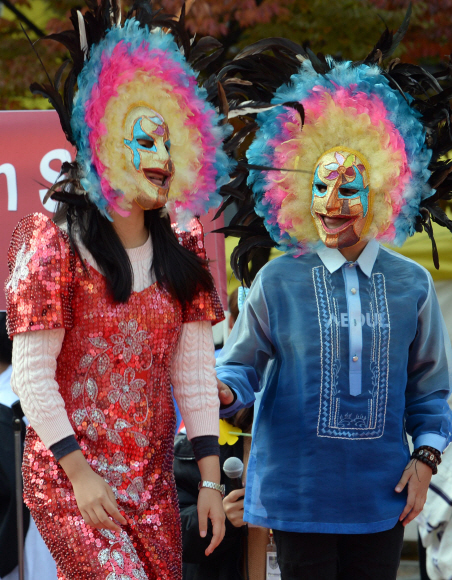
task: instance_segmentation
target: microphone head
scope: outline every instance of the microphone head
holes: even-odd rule
[[[224,462],[223,467],[224,474],[231,479],[237,478],[241,478],[243,472],[244,466],[242,461],[238,458],[234,457],[230,457]]]

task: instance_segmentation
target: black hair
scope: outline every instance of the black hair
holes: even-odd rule
[[[6,364],[10,365],[12,360],[12,342],[8,336],[6,324],[6,312],[0,312],[0,363]]]
[[[55,223],[61,223],[66,217],[69,238],[74,251],[78,253],[73,231],[74,221],[77,224],[81,241],[92,255],[107,281],[115,301],[123,303],[127,302],[132,292],[133,284],[133,271],[128,255],[111,222],[99,212],[95,205],[88,201],[82,206],[64,203],[60,205],[54,217]],[[213,279],[207,267],[207,262],[180,244],[172,228],[169,216],[157,209],[145,211],[144,216],[145,227],[150,231],[153,248],[153,259],[149,266],[154,272],[158,284],[169,292],[172,297],[184,305],[192,300],[199,290],[210,292],[214,287]]]

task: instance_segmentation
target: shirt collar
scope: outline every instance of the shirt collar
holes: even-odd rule
[[[338,249],[328,248],[322,242],[316,250],[316,252],[323,263],[331,274],[348,262]],[[379,244],[375,239],[371,239],[366,246],[356,261],[364,274],[368,277],[370,277],[379,251]]]

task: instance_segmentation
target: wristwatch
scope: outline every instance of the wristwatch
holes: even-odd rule
[[[199,482],[198,487],[198,491],[202,488],[208,488],[213,489],[219,492],[220,492],[222,498],[224,498],[225,494],[225,485],[223,484],[218,484],[210,481],[206,481],[204,480]]]

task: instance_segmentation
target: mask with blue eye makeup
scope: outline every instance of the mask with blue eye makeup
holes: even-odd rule
[[[144,209],[156,209],[164,206],[167,202],[170,185],[174,174],[174,166],[171,159],[171,145],[168,126],[162,116],[150,108],[144,106],[140,106],[131,110],[127,116],[125,123],[125,136],[123,143],[127,150],[125,157],[131,161],[130,170],[133,177],[142,193],[133,199]],[[124,195],[127,199],[127,191]]]
[[[315,169],[312,186],[311,215],[321,240],[326,246],[333,248],[341,248],[353,246],[361,240],[366,233],[371,220],[371,195],[369,184],[367,165],[360,154],[342,147],[338,147],[325,153],[319,160]]]

